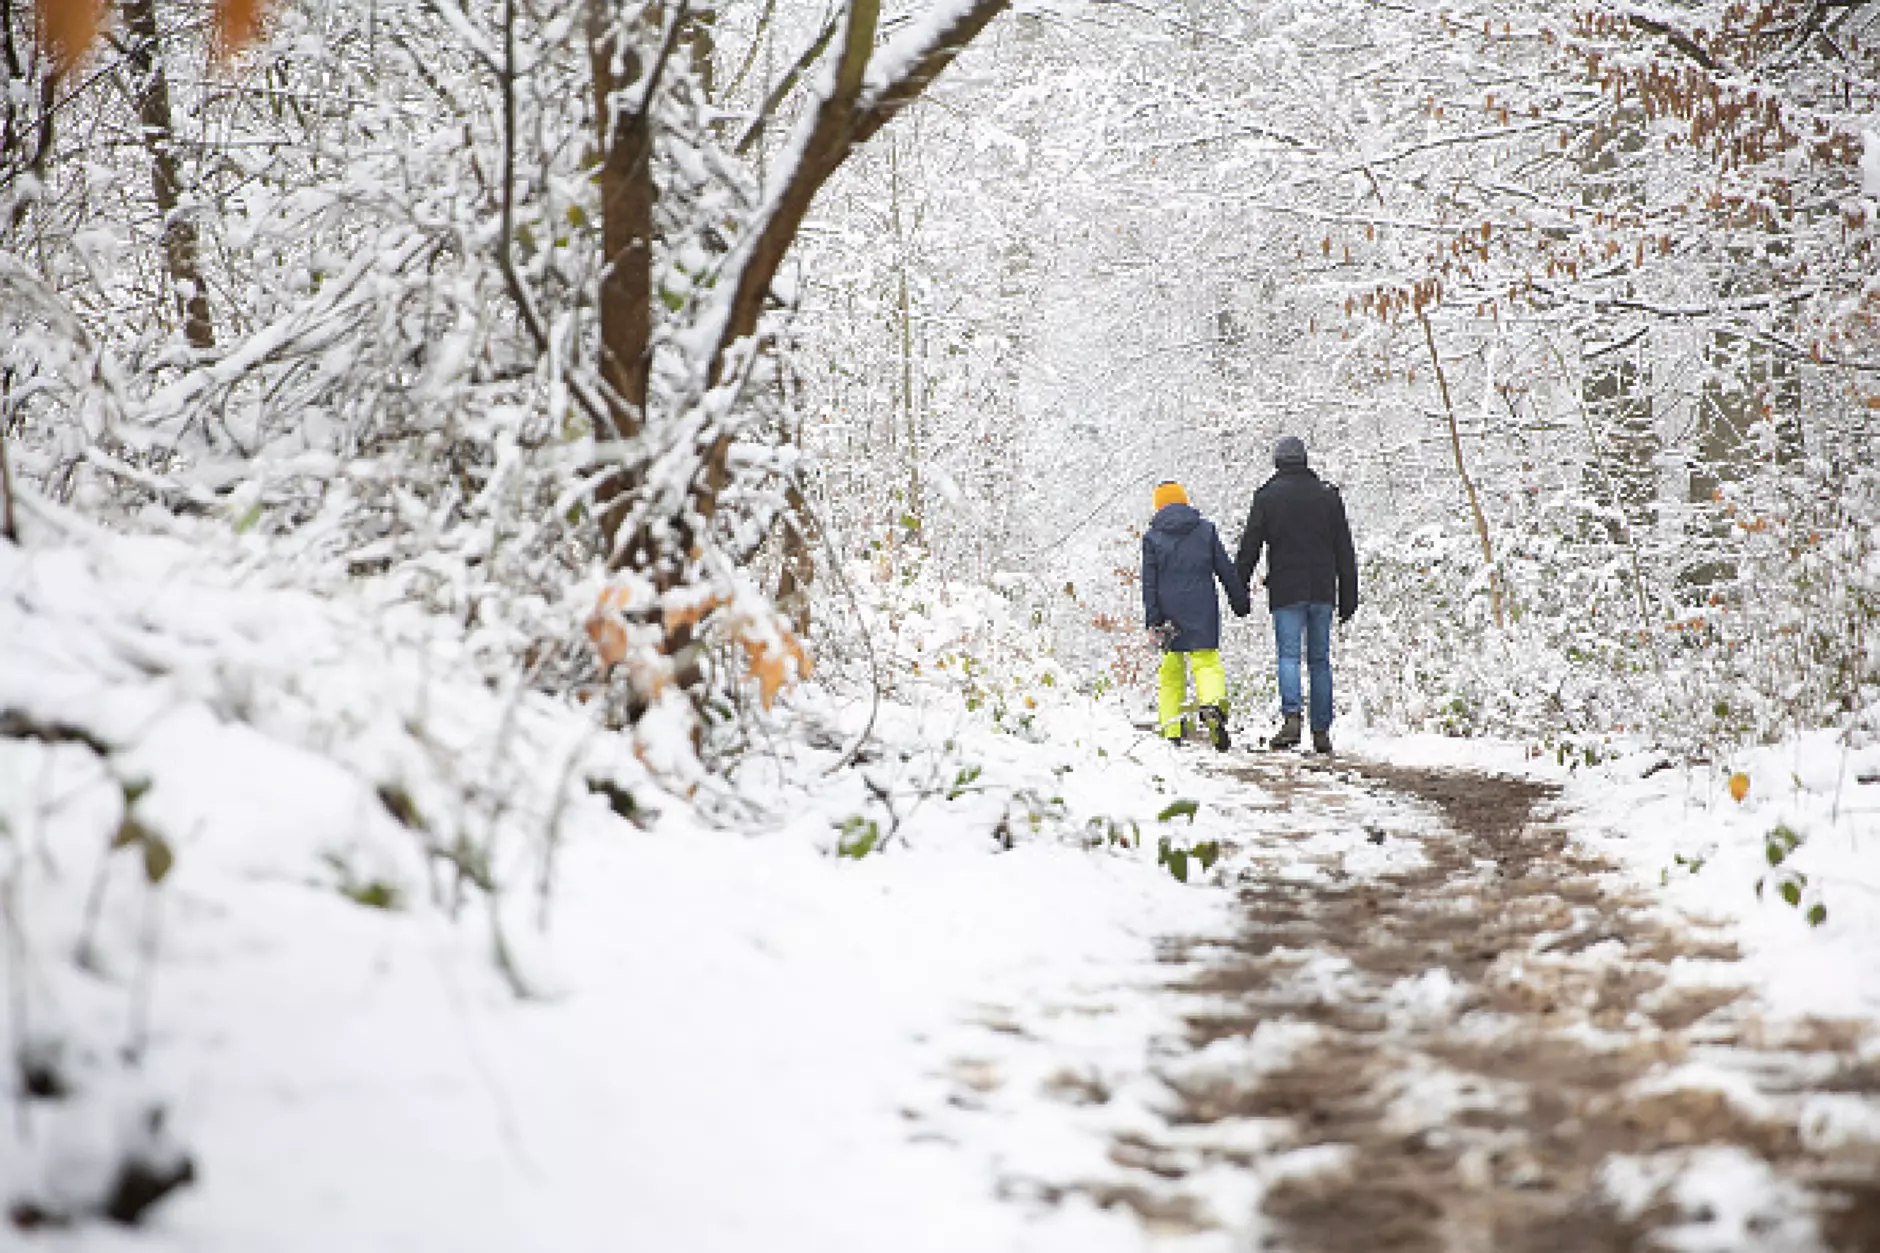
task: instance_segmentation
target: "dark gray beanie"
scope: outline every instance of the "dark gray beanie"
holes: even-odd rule
[[[1307,452],[1304,442],[1297,436],[1288,435],[1279,439],[1272,458],[1277,469],[1295,465],[1302,466],[1307,465]]]

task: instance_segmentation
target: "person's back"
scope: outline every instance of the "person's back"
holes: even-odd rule
[[[1269,608],[1273,616],[1283,726],[1270,743],[1275,748],[1291,748],[1300,742],[1302,702],[1299,671],[1302,638],[1311,680],[1311,727],[1316,750],[1330,753],[1329,728],[1333,717],[1330,636],[1333,613],[1344,622],[1355,613],[1358,602],[1356,560],[1341,494],[1309,468],[1303,441],[1291,436],[1280,439],[1274,454],[1275,474],[1256,491],[1238,548],[1235,571],[1249,584],[1263,548],[1267,551]]]
[[[1256,492],[1252,512],[1259,516],[1268,559],[1266,583],[1270,608],[1304,602],[1340,603],[1340,582],[1347,586],[1355,609],[1355,560],[1340,492],[1303,464],[1283,466]],[[1237,569],[1244,581],[1250,579],[1252,562],[1246,551],[1250,532],[1243,534]],[[1350,575],[1340,580],[1343,568],[1351,569]]]
[[[1155,490],[1155,516],[1143,537],[1142,582],[1145,626],[1156,635],[1165,653],[1159,675],[1158,715],[1163,736],[1179,743],[1181,709],[1186,696],[1189,664],[1192,660],[1197,700],[1217,748],[1227,748],[1225,675],[1219,659],[1220,617],[1214,582],[1218,579],[1237,615],[1243,616],[1251,610],[1245,582],[1237,577],[1216,529],[1188,501],[1179,484],[1164,482]]]
[[[1145,553],[1150,556],[1144,567],[1157,586],[1157,601],[1164,619],[1179,628],[1168,647],[1175,651],[1190,651],[1218,645],[1220,617],[1214,582],[1213,550],[1219,533],[1191,504],[1173,503],[1158,509],[1144,538]]]

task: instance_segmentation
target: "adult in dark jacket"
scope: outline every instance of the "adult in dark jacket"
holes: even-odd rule
[[[1332,616],[1347,622],[1359,606],[1355,554],[1343,501],[1336,487],[1322,480],[1308,465],[1305,444],[1295,435],[1279,440],[1274,453],[1275,474],[1256,492],[1238,548],[1235,568],[1243,581],[1250,581],[1263,548],[1267,551],[1266,584],[1275,633],[1282,727],[1269,743],[1274,748],[1293,748],[1301,742],[1301,708],[1300,662],[1302,636],[1310,684],[1310,724],[1315,751],[1329,753],[1333,709],[1330,643]]]
[[[1164,653],[1158,681],[1158,720],[1163,735],[1174,743],[1182,740],[1181,715],[1187,692],[1189,666],[1192,661],[1197,702],[1216,749],[1228,749],[1225,674],[1219,657],[1220,615],[1214,584],[1218,580],[1237,616],[1246,616],[1252,608],[1244,579],[1238,575],[1213,524],[1202,518],[1178,483],[1164,482],[1154,490],[1154,518],[1143,538],[1142,583],[1145,625],[1160,636]]]

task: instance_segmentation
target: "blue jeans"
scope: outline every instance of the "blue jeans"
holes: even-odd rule
[[[1278,679],[1282,715],[1298,715],[1302,710],[1300,667],[1302,635],[1310,681],[1310,728],[1319,731],[1329,730],[1333,717],[1332,673],[1330,659],[1331,630],[1335,609],[1332,603],[1301,602],[1271,610],[1276,642]]]

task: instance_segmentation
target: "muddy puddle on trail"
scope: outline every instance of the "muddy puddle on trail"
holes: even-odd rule
[[[1215,768],[1255,787],[1266,809],[1235,870],[1244,924],[1235,940],[1170,944],[1165,957],[1184,967],[1186,1046],[1157,1063],[1157,1076],[1172,1094],[1166,1129],[1118,1136],[1110,1160],[1155,1186],[1084,1188],[1099,1203],[1132,1206],[1155,1234],[1233,1230],[1241,1247],[1292,1251],[1398,1250],[1461,1253],[1675,1249],[1880,1251],[1880,1056],[1847,1024],[1766,1019],[1733,977],[1737,952],[1721,934],[1663,908],[1565,837],[1547,786],[1505,778],[1340,762],[1331,767],[1278,755],[1232,759]],[[1286,832],[1293,817],[1363,824],[1362,850],[1397,854],[1364,867]],[[1257,1175],[1257,1214],[1222,1215],[1206,1188],[1224,1170]]]

